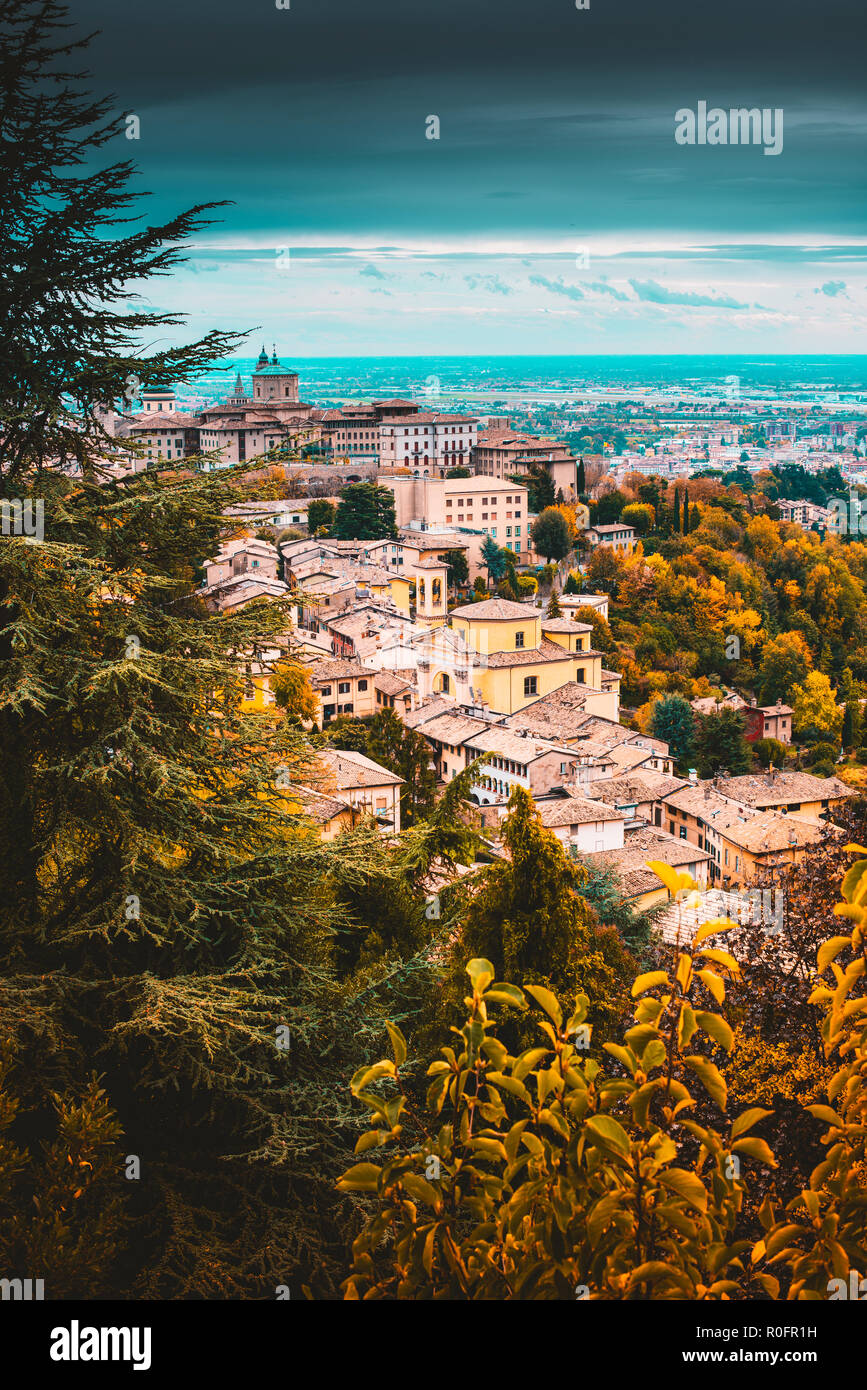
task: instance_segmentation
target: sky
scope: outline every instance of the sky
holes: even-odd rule
[[[867,18],[862,0],[590,0],[586,10],[569,0],[293,0],[154,0],[143,6],[119,6],[116,0],[76,0],[76,24],[101,31],[89,51],[94,90],[114,92],[119,110],[138,117],[138,139],[119,138],[117,155],[135,160],[149,222],[196,202],[231,199],[216,224],[197,234],[185,266],[142,289],[155,308],[185,313],[190,327],[165,340],[178,341],[211,328],[247,333],[250,351],[263,340],[290,356],[537,353],[854,352],[863,350],[867,288],[867,88],[862,77]],[[762,144],[678,144],[676,112],[743,107],[782,113],[780,153],[767,155]]]

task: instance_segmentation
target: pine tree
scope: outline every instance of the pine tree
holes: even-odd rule
[[[699,775],[705,779],[725,772],[733,776],[748,772],[753,764],[750,746],[745,737],[743,717],[736,711],[729,708],[722,708],[716,713],[701,717],[697,720],[695,750]]]
[[[378,486],[372,483],[363,482],[349,485],[342,491],[332,529],[334,538],[371,540],[397,537],[394,496],[388,488]]]
[[[127,164],[81,178],[54,171],[100,149],[116,126],[87,135],[107,109],[51,69],[67,67],[73,44],[52,42],[64,12],[53,3],[1,4],[4,138],[18,161],[8,166],[0,264],[5,334],[0,374],[3,423],[0,459],[6,487],[38,486],[45,511],[45,538],[0,536],[0,883],[0,998],[3,1028],[16,1064],[16,1145],[31,1155],[71,1132],[100,1152],[98,1199],[104,1158],[114,1166],[102,1224],[83,1195],[90,1221],[70,1217],[52,1150],[3,1194],[2,1225],[13,1233],[40,1211],[34,1239],[54,1224],[56,1239],[42,1241],[47,1296],[84,1296],[110,1281],[115,1292],[137,1297],[272,1297],[277,1282],[331,1287],[348,1216],[332,1186],[356,1128],[326,1054],[349,1076],[377,1040],[375,982],[359,1008],[332,966],[340,906],[326,890],[332,863],[360,875],[384,839],[374,828],[323,846],[296,793],[319,773],[297,719],[243,712],[243,666],[288,629],[287,601],[259,602],[234,615],[207,616],[194,588],[225,533],[225,507],[237,498],[232,474],[187,476],[156,470],[97,486],[91,481],[106,445],[93,407],[117,394],[128,372],[150,382],[184,379],[227,347],[224,334],[147,358],[131,343],[165,318],[117,311],[125,282],[172,266],[178,242],[202,221],[194,214],[118,239],[105,230],[129,204]],[[119,1155],[136,1156],[140,1180],[120,1183]],[[80,482],[46,466],[73,458],[82,464]]]
[[[463,930],[452,939],[448,979],[441,1007],[447,1011],[465,992],[465,961],[472,957],[485,957],[493,963],[497,978],[536,983],[570,997],[582,990],[590,996],[590,1017],[598,1029],[599,1042],[620,1011],[633,962],[616,938],[597,930],[594,914],[578,891],[585,880],[584,870],[569,860],[557,837],[543,826],[530,793],[519,787],[512,792],[502,837],[509,857],[489,868],[465,912]],[[502,1037],[515,1039],[522,1034],[522,1024],[504,1025]],[[538,1033],[524,1027],[523,1045],[537,1045]]]
[[[842,732],[842,743],[844,748],[850,749],[859,746],[860,740],[862,717],[860,704],[855,700],[848,700],[845,705]]]
[[[563,611],[558,599],[556,590],[552,588],[545,615],[549,618],[557,618],[562,617]]]
[[[669,695],[660,699],[654,704],[651,716],[650,729],[652,736],[667,743],[673,757],[680,763],[687,762],[692,755],[694,735],[694,715],[688,701],[681,696]]]
[[[54,0],[1,0],[0,11],[0,121],[5,152],[0,241],[0,471],[6,495],[12,495],[24,474],[51,464],[78,464],[91,474],[115,447],[105,429],[99,407],[128,403],[145,386],[187,382],[235,347],[236,336],[213,332],[191,345],[144,354],[139,344],[159,329],[180,322],[177,316],[134,307],[117,308],[126,285],[168,272],[181,260],[180,244],[213,220],[203,215],[220,204],[198,205],[163,224],[117,235],[118,222],[130,217],[135,196],[128,186],[134,169],[127,159],[98,167],[103,150],[124,134],[125,123],[111,98],[94,99],[73,68],[88,41],[67,36],[66,9]]]
[[[503,552],[491,535],[486,535],[481,547],[481,559],[488,571],[489,583],[496,583],[504,575],[506,562]]]

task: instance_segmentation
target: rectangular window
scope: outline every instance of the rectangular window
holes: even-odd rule
[[[535,676],[531,676],[524,679],[524,696],[526,697],[537,694],[537,684],[538,678]]]
[[[518,631],[515,636],[515,645],[516,649],[520,649],[524,647],[525,635],[523,631]]]
[[[328,697],[332,694],[331,685],[321,687],[319,694],[323,697]]]
[[[367,679],[362,679],[358,681],[357,688],[359,692],[366,691],[368,687],[368,683]]]
[[[680,838],[685,840],[687,837],[687,826],[681,826],[679,832]]]
[[[347,680],[338,684],[338,694],[346,694],[350,693],[350,684]]]

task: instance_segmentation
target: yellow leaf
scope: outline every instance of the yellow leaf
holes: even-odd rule
[[[643,973],[636,978],[633,984],[631,992],[632,997],[637,997],[637,995],[648,989],[653,988],[660,984],[671,985],[666,971],[652,971]]]
[[[703,924],[698,930],[694,939],[693,946],[696,947],[703,941],[709,937],[729,930],[739,925],[727,918],[720,918],[711,920]]]
[[[816,1118],[835,1127],[842,1127],[843,1122],[840,1118],[830,1107],[820,1104],[806,1106],[805,1108]]]
[[[698,954],[704,956],[727,969],[733,974],[738,975],[740,972],[740,968],[736,960],[728,953],[717,949],[707,948],[703,948]]]
[[[705,1057],[698,1055],[694,1055],[684,1058],[685,1064],[695,1071],[709,1095],[718,1105],[721,1110],[725,1110],[727,1098],[727,1090],[725,1081],[716,1066]]]
[[[697,972],[698,977],[712,994],[718,1004],[723,1004],[725,997],[725,988],[722,979],[714,972],[708,969],[702,969]]]
[[[773,1111],[762,1107],[753,1107],[743,1112],[735,1118],[732,1124],[731,1135],[732,1139],[736,1139],[755,1124],[773,1113]]]
[[[671,1168],[659,1174],[659,1182],[665,1187],[679,1195],[698,1211],[704,1213],[707,1208],[707,1193],[703,1184],[697,1174],[678,1168]]]
[[[618,1122],[609,1116],[602,1114],[597,1114],[587,1119],[587,1128],[591,1130],[596,1137],[612,1147],[624,1156],[628,1156],[630,1152],[630,1140],[626,1132]]]
[[[523,988],[526,993],[530,994],[533,998],[555,1023],[558,1029],[562,1026],[562,1011],[555,995],[549,990],[541,986],[524,984]]]
[[[819,949],[817,955],[817,971],[821,975],[841,951],[850,944],[850,938],[845,936],[834,936],[824,942]]]
[[[683,888],[696,888],[695,882],[689,874],[679,872],[663,861],[646,861],[646,865],[663,883],[674,896]]]
[[[695,1014],[698,1026],[714,1040],[727,1050],[731,1050],[734,1038],[732,1030],[727,1022],[720,1016],[712,1012],[700,1011]]]
[[[766,1142],[760,1138],[753,1136],[749,1136],[738,1140],[732,1145],[732,1150],[742,1152],[771,1167],[778,1167],[772,1152]]]

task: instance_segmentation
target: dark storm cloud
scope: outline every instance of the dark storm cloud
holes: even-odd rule
[[[77,0],[75,23],[104,28],[89,59],[97,88],[116,91],[120,109],[141,115],[141,141],[120,143],[142,168],[145,184],[156,190],[149,215],[159,216],[188,201],[227,197],[237,204],[219,214],[228,240],[255,233],[280,243],[310,234],[353,246],[359,237],[429,240],[460,236],[569,237],[613,229],[630,233],[686,229],[719,235],[859,234],[865,213],[860,137],[864,122],[862,0],[826,0],[821,10],[810,0],[732,0],[714,7],[687,0],[598,0],[584,13],[568,0],[297,0],[285,11],[266,0],[151,0],[147,6],[118,6],[115,0]],[[673,143],[674,111],[701,98],[712,104],[782,106],[786,114],[785,154],[771,162],[752,150],[681,148]],[[441,140],[425,140],[425,118],[440,117]]]

